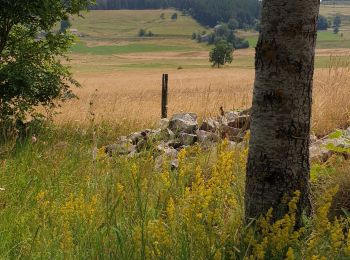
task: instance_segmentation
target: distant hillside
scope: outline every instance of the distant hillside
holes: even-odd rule
[[[214,26],[219,22],[227,22],[232,18],[237,20],[240,28],[254,27],[260,14],[260,0],[97,0],[97,4],[90,9],[108,10],[131,9],[140,9],[138,10],[149,9],[174,8],[188,12],[199,22],[204,25]]]
[[[83,40],[113,41],[117,41],[125,39],[135,41],[165,38],[173,39],[174,38],[181,38],[190,39],[193,32],[201,32],[207,29],[198,23],[189,15],[183,16],[180,12],[170,9],[164,9],[160,10],[108,10],[104,11],[100,10],[94,10],[83,14],[84,18],[76,17],[71,20],[72,26],[73,28],[78,29],[79,33],[84,34]],[[154,37],[148,37],[142,38],[138,36],[140,29],[144,29],[147,33],[151,31]],[[172,20],[171,16],[175,13],[179,14],[177,20]]]

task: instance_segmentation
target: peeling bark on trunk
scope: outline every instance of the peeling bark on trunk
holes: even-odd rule
[[[246,219],[255,218],[273,208],[276,220],[281,217],[287,212],[287,207],[281,202],[292,197],[294,192],[298,190],[302,193],[298,207],[298,220],[303,210],[310,211],[311,207],[309,197],[309,143],[315,49],[317,32],[316,25],[319,8],[319,0],[264,0],[262,4],[262,14],[261,31],[256,49],[255,65],[256,69],[252,111],[251,136],[247,171],[245,205],[246,209]]]

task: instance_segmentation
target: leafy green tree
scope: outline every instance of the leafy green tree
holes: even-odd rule
[[[317,23],[317,30],[327,30],[329,25],[328,26],[328,21],[326,17],[321,15],[319,15]]]
[[[146,34],[146,30],[144,29],[140,29],[138,35],[140,37],[144,37]]]
[[[60,63],[60,56],[64,56],[73,42],[73,36],[66,32],[55,31],[54,27],[63,20],[68,20],[68,16],[78,14],[81,10],[86,9],[92,4],[92,0],[72,0],[68,1],[46,0],[0,0],[0,118],[0,125],[17,120],[23,120],[29,115],[38,116],[34,108],[39,106],[48,107],[55,107],[56,101],[70,98],[74,96],[71,90],[71,86],[79,86],[78,82],[73,79],[68,67]]]
[[[339,27],[334,27],[333,30],[334,34],[338,34],[339,32]]]
[[[333,26],[336,27],[340,27],[341,23],[341,17],[339,16],[335,16],[333,22]]]
[[[232,30],[236,30],[239,26],[239,24],[237,20],[233,18],[231,18],[228,22],[228,28]]]
[[[221,40],[216,43],[214,48],[211,51],[209,55],[210,56],[209,60],[212,64],[213,67],[217,66],[219,68],[227,63],[232,63],[233,59],[233,48],[231,44],[224,40]]]
[[[338,34],[341,23],[341,18],[340,16],[336,16],[335,18],[334,16],[333,25],[333,32],[336,34]]]
[[[173,13],[173,15],[171,17],[172,20],[177,20],[178,16],[178,14],[177,13]]]

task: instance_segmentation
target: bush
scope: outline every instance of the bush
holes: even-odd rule
[[[250,47],[248,40],[244,40],[240,39],[237,41],[236,42],[234,46],[236,49],[245,49]]]
[[[328,28],[328,21],[326,17],[321,15],[320,15],[318,19],[317,26],[317,30],[327,30]]]
[[[144,29],[140,29],[138,35],[140,37],[142,37],[146,36],[146,30]]]
[[[177,20],[178,16],[177,12],[176,14],[175,12],[171,17],[172,20]]]

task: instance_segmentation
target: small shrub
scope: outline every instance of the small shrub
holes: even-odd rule
[[[173,15],[171,17],[172,20],[177,20],[178,16],[178,14],[177,13],[173,13]]]
[[[140,29],[138,35],[140,37],[144,37],[146,34],[146,30],[144,29]]]

